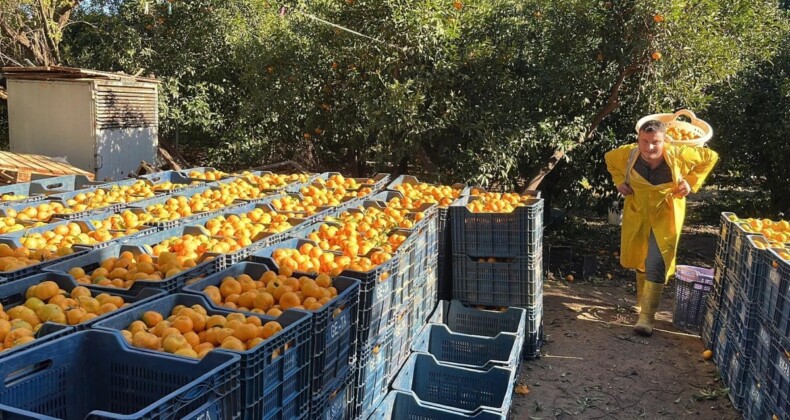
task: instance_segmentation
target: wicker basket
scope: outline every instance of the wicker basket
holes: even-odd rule
[[[702,146],[713,137],[713,128],[706,122],[697,118],[693,111],[682,109],[674,113],[660,114],[654,114],[643,117],[636,123],[636,131],[639,132],[639,128],[645,123],[650,120],[657,120],[663,122],[669,127],[676,127],[690,132],[699,137],[691,140],[674,140],[671,136],[667,135],[672,144],[680,146]],[[686,116],[691,122],[677,120],[679,116]]]

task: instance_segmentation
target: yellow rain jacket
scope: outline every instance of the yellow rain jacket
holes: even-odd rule
[[[666,143],[664,147],[664,158],[672,172],[673,183],[652,185],[635,171],[633,167],[639,155],[638,144],[626,145],[606,153],[605,158],[608,170],[617,186],[627,181],[635,193],[625,197],[622,221],[620,261],[623,267],[644,271],[648,250],[649,233],[652,228],[666,267],[666,281],[675,271],[675,263],[677,247],[685,216],[686,199],[675,197],[674,192],[678,183],[685,178],[693,192],[697,192],[718,160],[718,154],[709,148],[677,146]]]

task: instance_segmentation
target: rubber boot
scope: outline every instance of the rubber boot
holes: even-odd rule
[[[640,309],[642,294],[646,280],[646,273],[641,272],[636,270],[636,304],[632,308],[635,312],[639,313]]]
[[[656,313],[661,299],[664,287],[664,283],[657,283],[646,281],[643,286],[642,299],[640,303],[641,307],[638,320],[633,330],[638,334],[645,336],[651,336]]]

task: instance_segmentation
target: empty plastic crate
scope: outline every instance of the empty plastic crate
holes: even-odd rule
[[[427,420],[442,420],[465,419],[488,420],[506,420],[506,415],[492,411],[482,410],[473,414],[466,414],[435,406],[427,405],[423,403],[411,392],[396,391],[391,391],[381,403],[376,410],[368,419],[373,420],[410,420],[414,419]]]
[[[429,320],[430,324],[446,324],[452,332],[490,337],[494,337],[503,332],[524,335],[526,330],[526,309],[510,307],[502,311],[479,309],[465,305],[459,301],[452,301],[440,301],[435,311]]]
[[[355,356],[356,334],[356,313],[359,296],[359,281],[345,277],[337,277],[332,280],[338,294],[334,299],[319,309],[311,312],[312,358],[311,362],[312,380],[311,394],[319,394],[330,388],[338,386],[338,381],[343,380],[352,369]],[[271,270],[279,273],[277,268],[258,263],[244,262],[218,272],[185,287],[183,291],[207,297],[203,291],[208,286],[220,286],[225,277],[237,277],[245,273],[255,280],[260,279],[264,273]]]
[[[707,297],[713,287],[713,270],[690,266],[680,265],[676,267],[676,274],[675,305],[673,317],[673,325],[681,330],[692,333],[698,333],[701,326],[704,321]]]
[[[5,358],[0,365],[0,373],[5,380],[0,386],[0,418],[93,419],[137,419],[174,418],[195,420],[208,418],[233,419],[238,415],[239,355],[223,352],[211,352],[201,360],[135,350],[127,347],[121,336],[110,332],[90,330],[67,336]]]
[[[283,329],[253,349],[234,353],[241,356],[240,362],[241,394],[241,412],[244,419],[291,419],[308,418],[310,409],[310,361],[312,349],[310,339],[310,314],[302,311],[287,310],[277,318],[255,314],[250,315],[260,318],[263,324],[274,319],[282,325]],[[197,304],[206,308],[208,315],[227,315],[236,311],[215,308],[202,296],[190,294],[173,294],[136,307],[95,324],[95,328],[117,332],[128,327],[134,320],[139,320],[146,311],[156,311],[168,317],[176,305],[192,306]]]
[[[101,262],[110,258],[118,258],[122,252],[128,251],[136,256],[145,253],[150,254],[146,249],[140,246],[126,245],[112,245],[106,248],[90,251],[68,260],[51,265],[44,270],[48,272],[61,272],[66,273],[73,268],[78,267],[83,269],[86,274],[90,274],[96,269],[100,267]],[[219,260],[202,258],[196,266],[182,271],[175,275],[159,281],[149,280],[136,280],[128,290],[132,292],[149,288],[163,290],[169,293],[178,292],[191,280],[212,274],[218,270]],[[125,289],[94,285],[87,285],[91,289],[107,292]],[[157,262],[157,257],[153,257],[153,261]]]
[[[453,255],[453,298],[470,304],[494,306],[526,306],[533,305],[542,300],[543,281],[542,276],[542,255],[515,258],[510,261],[496,262],[481,262],[468,256]]]
[[[411,351],[432,354],[440,363],[486,370],[493,366],[501,366],[516,369],[521,361],[521,354],[524,337],[511,333],[501,333],[493,337],[478,336],[452,332],[447,325],[437,324],[430,324],[425,327],[415,339]]]
[[[501,367],[492,367],[485,371],[440,364],[431,354],[413,353],[392,383],[392,389],[407,392],[411,392],[424,403],[471,415],[478,410],[488,410],[506,414],[510,408],[515,378],[515,370]]]
[[[465,206],[476,197],[462,197],[450,206],[452,229],[452,249],[454,255],[467,255],[475,257],[486,257],[509,258],[532,255],[542,251],[543,215],[543,199],[531,199],[525,202],[525,206],[516,207],[512,213],[473,213]]]

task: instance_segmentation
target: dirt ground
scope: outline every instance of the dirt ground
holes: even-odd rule
[[[594,275],[571,282],[566,280],[567,273],[549,273],[544,289],[544,326],[546,338],[540,359],[524,362],[519,383],[528,386],[528,394],[515,394],[510,419],[566,419],[697,418],[738,419],[742,416],[733,409],[713,362],[703,360],[701,354],[704,348],[699,336],[687,334],[673,327],[671,322],[674,305],[674,282],[667,288],[657,316],[657,330],[651,338],[636,337],[631,330],[638,315],[629,309],[636,302],[632,273],[620,268],[615,253],[619,247],[619,228],[607,224],[603,218],[565,220],[562,229],[545,234],[544,247],[567,245],[574,247],[574,253],[597,255],[598,267]],[[718,227],[694,222],[684,229],[677,263],[711,267],[714,257]]]

